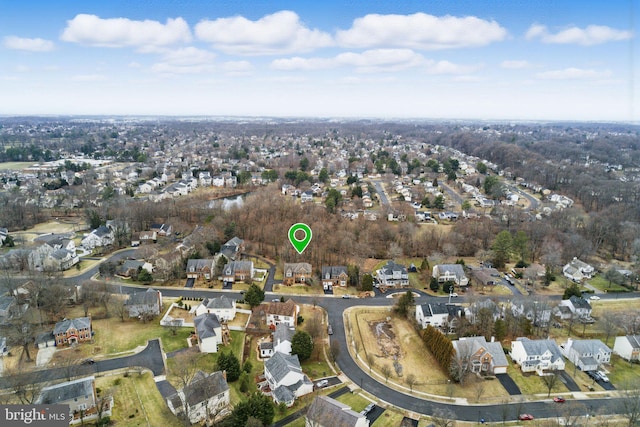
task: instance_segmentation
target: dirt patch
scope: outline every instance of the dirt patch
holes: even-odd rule
[[[367,322],[372,333],[376,338],[377,344],[380,351],[379,357],[389,358],[393,360],[398,360],[402,358],[402,351],[400,345],[396,340],[396,336],[390,323],[385,320],[376,320]]]
[[[183,308],[177,307],[172,307],[171,311],[169,312],[169,316],[174,319],[183,319],[185,323],[193,323],[193,317],[194,317],[192,313],[189,313],[189,311]]]

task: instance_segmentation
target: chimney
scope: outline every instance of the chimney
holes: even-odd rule
[[[227,375],[226,370],[223,370],[222,373],[223,379],[224,377],[225,383],[227,380]]]

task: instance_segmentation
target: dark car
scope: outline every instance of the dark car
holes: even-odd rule
[[[83,365],[92,365],[96,363],[94,359],[89,358],[84,360],[80,363]]]

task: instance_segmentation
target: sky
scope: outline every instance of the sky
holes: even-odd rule
[[[241,116],[523,120],[640,121],[639,30],[640,0],[462,0],[238,1],[222,0],[62,1],[0,0],[0,115],[114,115]]]

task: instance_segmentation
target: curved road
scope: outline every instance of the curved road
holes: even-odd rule
[[[437,410],[445,410],[453,413],[455,419],[476,422],[482,418],[486,421],[516,420],[519,413],[525,412],[533,414],[537,418],[561,417],[562,406],[551,401],[522,402],[518,401],[495,405],[461,405],[431,401],[416,397],[393,389],[372,378],[356,364],[348,351],[343,314],[345,309],[356,305],[379,306],[390,306],[396,301],[391,298],[345,299],[332,297],[310,296],[312,297],[293,296],[298,302],[313,304],[321,297],[319,303],[327,312],[333,326],[334,333],[330,338],[338,341],[343,350],[338,355],[336,361],[340,369],[352,382],[378,398],[394,406],[421,414],[431,415]],[[602,411],[609,414],[622,412],[623,398],[595,398],[584,401],[592,413]],[[239,293],[179,288],[160,288],[164,295],[174,297],[182,296],[201,297],[210,297],[214,295],[226,295],[238,299],[242,297]],[[420,295],[416,300],[416,305],[428,302],[442,302],[442,298],[428,296],[418,290],[413,290]],[[127,293],[138,291],[140,287],[122,285],[114,283],[110,285],[120,292]],[[96,363],[96,369],[107,370],[106,360]],[[90,277],[97,271],[97,267],[83,274]],[[634,292],[631,297],[639,297]],[[461,302],[465,299],[461,297],[457,300]],[[275,298],[281,295],[270,294]]]

